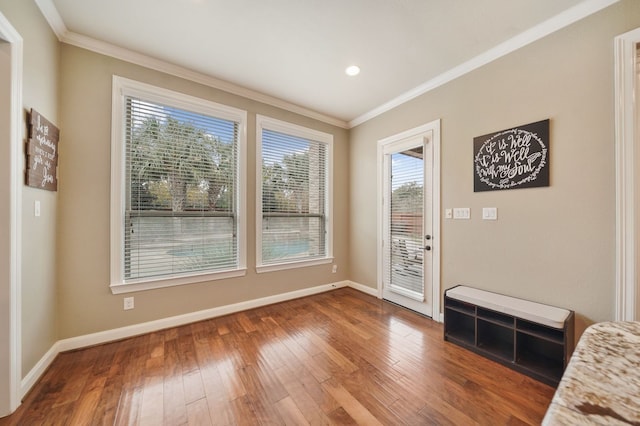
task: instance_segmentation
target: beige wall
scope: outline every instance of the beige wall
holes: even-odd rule
[[[22,375],[27,374],[57,340],[56,323],[56,263],[57,193],[22,186],[22,282],[22,304],[21,308],[22,328]],[[25,113],[33,107],[59,127],[58,118],[58,83],[59,43],[33,0],[26,1],[0,0],[0,10],[22,37],[24,45],[23,72],[23,102]],[[41,216],[37,219],[33,214],[35,200],[41,201]],[[64,144],[64,130],[61,137]],[[26,121],[24,133],[26,138]],[[22,174],[19,178],[24,182]]]
[[[613,37],[640,25],[640,1],[624,0],[615,5],[392,110],[353,129],[350,137],[351,228],[351,280],[375,288],[377,280],[375,268],[369,268],[376,260],[376,216],[361,212],[375,212],[376,188],[371,176],[376,175],[376,143],[380,139],[436,119],[442,119],[441,135],[442,151],[441,171],[442,208],[471,207],[471,221],[443,219],[441,229],[442,289],[463,284],[576,310],[578,335],[588,323],[613,319],[614,300],[615,220]],[[473,137],[550,118],[550,187],[473,193]],[[499,220],[482,221],[482,207],[497,207]]]
[[[348,131],[253,101],[71,46],[62,44],[61,71],[61,123],[64,133],[64,145],[60,148],[59,231],[58,287],[59,295],[60,338],[66,338],[297,290],[348,279],[348,223],[349,213],[348,160]],[[247,193],[248,225],[247,275],[243,277],[134,293],[135,310],[123,311],[123,295],[112,295],[109,288],[109,233],[111,86],[114,74],[225,104],[248,111]],[[334,255],[339,268],[336,274],[331,273],[331,264],[271,273],[255,274],[255,114],[261,114],[334,134]]]

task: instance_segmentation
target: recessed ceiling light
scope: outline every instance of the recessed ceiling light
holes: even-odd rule
[[[360,73],[360,69],[358,66],[354,65],[353,65],[346,68],[345,73],[349,76],[355,76],[359,74]]]

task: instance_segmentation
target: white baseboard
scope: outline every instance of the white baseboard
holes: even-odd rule
[[[133,325],[71,338],[60,340],[55,343],[22,380],[20,389],[21,394],[22,399],[42,375],[60,352],[72,350],[109,342],[182,325],[230,314],[285,301],[321,293],[348,286],[368,294],[376,290],[347,280],[285,293],[214,308],[208,309]]]
[[[81,348],[165,329],[247,310],[259,307],[329,291],[338,288],[348,286],[348,281],[342,281],[271,296],[218,307],[133,325],[105,331],[66,339],[59,341],[61,351],[66,351]]]
[[[59,341],[52,345],[52,346],[21,381],[20,386],[20,399],[23,399],[26,394],[43,374],[56,357],[61,351],[59,348]]]
[[[364,293],[368,294],[377,298],[379,298],[379,293],[377,288],[372,288],[372,287],[357,283],[352,281],[348,281],[348,286]]]

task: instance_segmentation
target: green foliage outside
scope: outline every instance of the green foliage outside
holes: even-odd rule
[[[233,173],[234,156],[232,143],[224,142],[189,123],[180,122],[170,117],[161,121],[154,117],[147,117],[140,125],[132,129],[130,147],[132,208],[139,209],[171,210],[175,212],[192,210],[231,211],[234,180]],[[285,155],[281,161],[268,165],[263,163],[263,207],[266,212],[309,213],[309,152]]]
[[[306,150],[304,153],[294,153],[283,157],[282,162],[268,165],[263,161],[262,174],[263,185],[262,192],[263,212],[298,213],[309,213],[309,154]]]
[[[142,123],[131,130],[130,156],[131,172],[130,180],[132,209],[147,209],[170,210],[176,212],[188,210],[231,211],[233,205],[234,183],[234,151],[232,142],[224,142],[189,123],[180,122],[171,117],[161,121],[154,117],[148,117]]]
[[[423,186],[419,185],[415,182],[408,182],[398,187],[392,191],[392,211],[398,213],[422,213],[423,205]]]

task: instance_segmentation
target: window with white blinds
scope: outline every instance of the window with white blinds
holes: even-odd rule
[[[390,196],[389,234],[386,240],[391,242],[387,280],[392,290],[417,300],[424,300],[423,257],[423,233],[423,213],[424,171],[423,148],[418,147],[408,150],[392,154],[390,160],[391,169]]]
[[[169,280],[170,285],[193,281],[194,276],[204,279],[214,279],[220,272],[222,277],[244,268],[244,255],[242,222],[239,218],[243,181],[240,157],[245,125],[243,112],[220,105],[124,79],[114,80],[115,100],[119,107],[114,109],[114,115],[119,114],[119,128],[113,130],[122,137],[114,139],[122,166],[117,172],[120,178],[115,189],[120,200],[117,218],[112,218],[121,237],[115,239],[118,253],[112,287],[134,283]]]
[[[258,115],[257,122],[259,168],[258,173],[258,223],[257,254],[258,272],[289,267],[304,266],[308,264],[327,263],[331,261],[331,216],[330,212],[331,188],[331,175],[332,135],[327,134]]]

